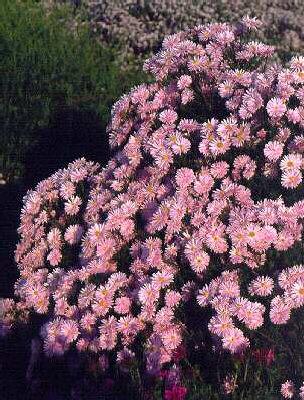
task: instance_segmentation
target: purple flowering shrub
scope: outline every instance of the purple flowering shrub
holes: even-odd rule
[[[293,57],[288,67],[269,63],[275,48],[250,39],[249,34],[259,28],[260,21],[246,17],[235,26],[215,23],[198,27],[166,37],[158,53],[146,62],[144,68],[154,76],[154,81],[135,88],[115,104],[107,131],[114,155],[104,169],[81,158],[43,181],[25,196],[19,231],[20,241],[14,254],[21,274],[15,286],[16,301],[1,299],[2,330],[7,331],[21,315],[23,319],[33,312],[45,315],[46,321],[41,330],[47,355],[61,355],[72,346],[82,351],[113,355],[118,363],[142,362],[150,373],[157,372],[168,363],[183,359],[181,349],[197,358],[197,352],[227,354],[238,358],[261,344],[260,337],[293,320],[304,304],[304,266],[300,265],[304,209],[302,171],[304,167],[304,57]],[[257,350],[255,358],[271,364],[272,353]],[[223,383],[226,393],[237,386],[228,375]],[[288,381],[281,393],[292,389]],[[302,374],[296,365],[293,370]]]

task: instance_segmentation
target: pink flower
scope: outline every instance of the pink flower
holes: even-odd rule
[[[241,330],[237,328],[232,328],[227,331],[223,337],[223,347],[233,353],[239,352],[241,351],[249,345],[248,341],[244,336]]]
[[[281,387],[281,392],[282,396],[286,399],[291,399],[293,398],[295,389],[294,386],[293,382],[292,382],[289,380],[288,380],[282,384]]]
[[[270,317],[271,321],[275,324],[284,324],[289,320],[291,311],[290,306],[287,305],[281,297],[277,296],[271,301]]]
[[[290,188],[293,189],[297,187],[301,184],[302,180],[303,177],[301,172],[297,170],[290,170],[292,171],[287,171],[282,174],[281,183],[282,181],[282,186],[286,188]]]
[[[194,181],[195,177],[193,170],[188,168],[182,168],[178,170],[176,174],[176,181],[177,185],[181,188],[186,188]]]
[[[177,113],[175,111],[168,109],[169,110],[165,110],[160,113],[159,116],[160,121],[164,123],[165,124],[171,125],[175,123],[178,117]]]
[[[172,350],[176,349],[181,343],[182,342],[182,338],[180,333],[178,329],[174,328],[172,328],[162,333],[161,336],[163,343],[165,348]]]
[[[192,83],[192,79],[191,75],[182,75],[179,79],[177,83],[177,87],[181,90],[182,90],[189,87]]]
[[[284,146],[283,144],[276,141],[271,141],[266,144],[264,150],[264,155],[271,161],[276,161],[281,157],[283,153]]]
[[[274,286],[274,282],[272,278],[265,276],[259,276],[251,282],[248,289],[249,289],[249,293],[253,295],[264,296],[269,296],[272,292]]]
[[[61,262],[62,258],[62,254],[60,250],[55,248],[48,254],[47,259],[49,262],[51,266],[56,266]]]
[[[81,237],[82,237],[83,229],[80,225],[76,224],[75,225],[71,225],[67,228],[65,233],[64,235],[64,239],[71,245],[75,244],[80,241]]]
[[[280,163],[280,166],[283,172],[292,171],[296,171],[300,169],[302,167],[303,159],[302,155],[296,153],[294,154],[290,154],[283,157]]]
[[[82,203],[81,199],[77,196],[73,196],[69,198],[69,199],[65,204],[65,211],[68,215],[72,216],[77,214],[79,211],[80,207]]]
[[[280,118],[283,116],[287,109],[285,103],[279,98],[273,98],[267,102],[267,111],[269,116],[275,118]]]
[[[114,306],[115,311],[119,314],[126,314],[129,312],[131,304],[131,301],[129,297],[124,296],[122,297],[118,297],[115,302],[115,308]]]

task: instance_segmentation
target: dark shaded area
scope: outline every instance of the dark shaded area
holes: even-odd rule
[[[56,110],[51,118],[50,125],[36,131],[33,136],[37,139],[31,148],[26,154],[23,163],[25,167],[24,182],[26,187],[34,187],[41,180],[46,178],[52,174],[57,170],[64,167],[69,163],[80,157],[84,157],[88,160],[99,162],[101,165],[105,165],[109,157],[109,149],[107,136],[105,134],[105,128],[102,123],[100,116],[90,110],[81,110],[65,105],[63,105]]]

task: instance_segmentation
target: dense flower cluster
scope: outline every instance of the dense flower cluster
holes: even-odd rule
[[[154,75],[156,81],[135,88],[115,104],[108,129],[111,147],[117,151],[104,169],[81,158],[41,183],[25,196],[19,231],[21,238],[15,254],[21,276],[16,285],[16,293],[22,304],[38,313],[47,315],[48,321],[41,330],[47,354],[62,354],[73,344],[80,350],[99,352],[116,350],[119,363],[137,357],[138,337],[145,350],[147,369],[152,370],[172,359],[187,334],[187,326],[181,310],[192,298],[203,308],[209,307],[213,314],[210,320],[201,319],[201,326],[208,326],[211,336],[220,340],[222,348],[236,354],[251,344],[245,332],[256,330],[264,324],[266,314],[274,324],[285,324],[295,309],[304,306],[304,266],[270,265],[273,253],[284,253],[298,244],[302,237],[304,209],[302,174],[303,169],[304,137],[301,133],[304,126],[304,57],[293,57],[288,68],[265,63],[275,50],[267,45],[248,39],[248,34],[260,26],[260,21],[246,17],[236,26],[218,23],[201,26],[166,37],[160,52],[145,63],[145,69]],[[7,302],[5,314],[8,322],[11,304]]]
[[[102,43],[118,44],[121,48],[122,56],[124,60],[134,55],[138,58],[149,55],[158,48],[164,36],[175,33],[180,30],[184,30],[195,25],[217,21],[225,21],[236,22],[244,15],[254,15],[262,20],[264,25],[259,34],[261,40],[272,41],[276,38],[279,50],[283,52],[299,51],[304,45],[303,39],[304,35],[302,20],[303,6],[301,1],[291,0],[238,0],[234,1],[220,0],[201,0],[197,1],[173,0],[96,0],[83,0],[82,2],[88,10],[88,22],[93,32],[98,35]]]

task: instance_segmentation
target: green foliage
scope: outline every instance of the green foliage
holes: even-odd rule
[[[67,5],[58,6],[47,12],[40,3],[30,0],[1,0],[0,5],[0,50],[1,54],[0,67],[0,170],[7,179],[22,173],[22,161],[24,153],[29,150],[36,139],[36,130],[49,125],[57,109],[68,107],[94,112],[100,117],[101,133],[108,119],[110,108],[115,100],[132,86],[143,80],[142,76],[136,71],[121,71],[116,61],[115,49],[102,47],[92,39],[85,25],[79,24],[71,29],[73,9]]]

